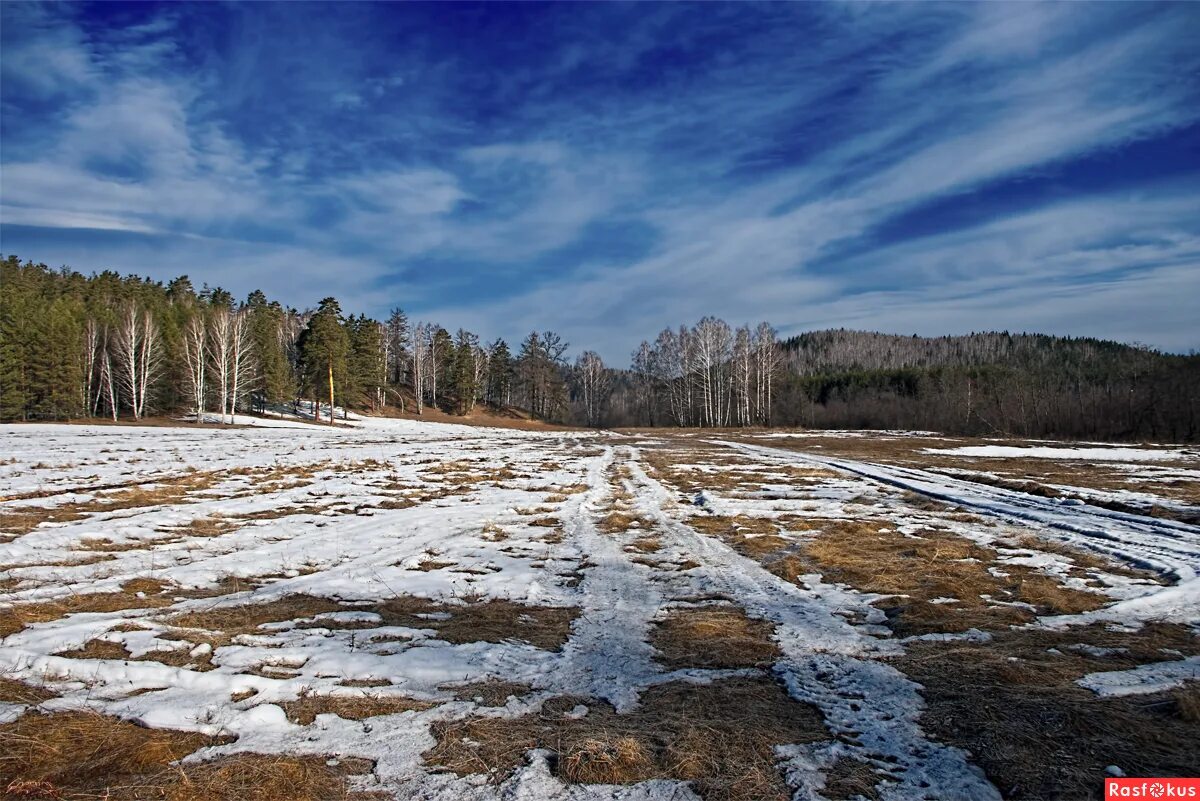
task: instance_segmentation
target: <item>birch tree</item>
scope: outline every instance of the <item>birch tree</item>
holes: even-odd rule
[[[760,322],[756,329],[753,342],[756,380],[755,396],[756,404],[755,414],[757,423],[768,427],[771,423],[772,397],[772,386],[774,377],[781,363],[781,353],[777,342],[775,329],[768,322]]]
[[[593,427],[599,424],[601,416],[601,407],[605,397],[608,384],[608,374],[601,358],[596,352],[588,350],[584,352],[577,360],[575,367],[581,397],[588,425]]]
[[[121,313],[114,337],[118,383],[136,421],[145,415],[150,389],[159,376],[162,366],[162,345],[159,329],[150,310],[141,309],[134,301],[128,301]]]
[[[739,426],[749,426],[752,421],[752,378],[755,362],[753,350],[752,336],[748,326],[741,326],[735,333],[732,360],[732,367],[734,395],[736,406],[736,421]]]
[[[722,320],[709,316],[701,319],[694,329],[696,365],[704,414],[704,424],[710,426],[722,426],[728,423],[729,373],[729,362],[732,355],[732,333],[730,327]]]
[[[656,403],[655,390],[654,360],[655,353],[648,341],[643,340],[631,356],[631,370],[633,374],[634,402],[637,417],[639,422],[644,422],[651,426],[655,424],[655,407]]]
[[[188,319],[183,332],[183,348],[188,395],[192,403],[196,422],[203,422],[206,390],[206,369],[208,361],[208,355],[206,351],[207,333],[205,319],[198,310]]]
[[[231,343],[233,336],[233,325],[232,314],[228,306],[218,306],[213,309],[209,317],[208,331],[205,340],[205,346],[215,384],[220,422],[225,423],[225,401],[229,394],[232,373],[231,356],[232,352]]]
[[[426,377],[428,370],[428,326],[424,323],[418,323],[414,329],[412,346],[413,350],[412,366],[414,399],[418,415],[423,414]]]
[[[238,403],[253,387],[255,365],[253,357],[249,313],[248,309],[243,308],[231,313],[231,334],[229,344],[232,350],[229,361],[231,372],[227,405],[230,424],[234,421],[234,417]]]
[[[100,392],[100,367],[105,340],[102,324],[93,317],[89,317],[84,324],[83,361],[82,369],[83,381],[83,405],[89,418],[95,415]]]

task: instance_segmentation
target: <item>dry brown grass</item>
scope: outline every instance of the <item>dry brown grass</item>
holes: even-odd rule
[[[243,526],[244,522],[236,518],[220,515],[214,515],[207,517],[197,518],[176,530],[180,533],[190,537],[199,537],[204,538],[220,536],[235,530]]]
[[[154,538],[142,538],[120,542],[104,537],[82,537],[71,550],[91,552],[98,554],[109,554],[139,550],[146,550],[156,546],[181,542],[184,538],[180,536],[167,536]]]
[[[994,575],[986,569],[996,561],[996,552],[950,532],[926,530],[909,537],[893,530],[880,532],[877,522],[840,521],[804,543],[803,553],[829,581],[844,583],[860,590],[896,596],[881,603],[895,632],[903,635],[996,628],[1031,620],[1035,614],[1023,608],[993,604],[980,596],[987,595],[998,601],[1021,602],[1033,605],[1039,614],[1073,614],[1098,608],[1106,602],[1104,596],[1063,586],[1057,579],[1020,565],[1000,565],[1007,578]],[[929,603],[938,597],[959,599],[954,603]]]
[[[527,474],[517,472],[506,466],[494,467],[483,464],[487,459],[480,457],[476,459],[455,460],[437,464],[422,471],[421,476],[424,480],[452,488],[457,491],[466,492],[480,485],[487,484],[494,486],[501,486],[503,482],[531,477]]]
[[[777,645],[771,638],[775,629],[769,622],[748,618],[742,609],[731,606],[707,606],[703,607],[674,609],[654,626],[649,642],[661,653],[660,660],[669,668],[731,668],[762,667],[772,664],[781,654]]]
[[[19,631],[28,625],[55,620],[70,614],[88,612],[111,612],[128,609],[155,608],[170,605],[173,601],[171,586],[153,579],[134,579],[123,584],[120,591],[114,592],[71,595],[51,601],[23,603],[16,604],[0,610],[0,637],[6,637]]]
[[[963,438],[898,437],[879,434],[860,437],[834,437],[806,436],[802,438],[772,440],[769,446],[872,462],[881,462],[928,469],[934,467],[983,471],[994,475],[973,474],[962,478],[1047,497],[1072,497],[1057,486],[1072,486],[1107,491],[1151,488],[1155,494],[1192,506],[1200,506],[1200,480],[1188,477],[1139,485],[1137,474],[1121,468],[1119,464],[1085,460],[1008,457],[970,457],[940,453],[922,454],[921,449],[944,449],[967,445],[995,445],[995,440]],[[1153,509],[1124,507],[1125,511],[1152,515]],[[1009,439],[1004,445],[1046,445]],[[765,443],[750,438],[744,441],[761,445]],[[1170,512],[1160,507],[1160,514]]]
[[[1021,608],[991,603],[979,596],[986,594],[998,601],[1031,603],[1041,613],[1071,614],[1098,608],[1107,600],[1098,594],[1068,588],[1052,577],[1023,566],[1003,565],[1007,578],[996,577],[986,570],[998,554],[950,532],[927,530],[912,538],[890,530],[887,521],[810,518],[776,519],[703,515],[690,518],[688,523],[698,531],[720,537],[740,553],[761,563],[768,571],[792,583],[807,573],[822,573],[827,580],[841,582],[861,590],[897,596],[882,602],[897,633],[912,634],[1001,626],[1032,620],[1033,613]],[[794,543],[779,535],[781,525],[790,530],[810,533]],[[954,604],[930,604],[934,598],[959,598]]]
[[[423,572],[430,572],[450,567],[454,567],[457,563],[441,560],[434,558],[429,558],[408,569],[417,570]]]
[[[579,494],[585,492],[589,489],[589,485],[585,483],[578,483],[570,485],[556,485],[533,489],[531,491],[546,491],[550,493],[544,499],[543,503],[562,503],[569,499],[570,495]]]
[[[465,604],[442,604],[410,596],[401,596],[376,604],[345,604],[329,599],[303,595],[292,595],[265,603],[218,607],[173,615],[166,622],[181,628],[223,632],[229,636],[254,633],[262,625],[341,611],[363,611],[378,614],[382,621],[378,624],[363,624],[357,621],[347,624],[336,621],[317,621],[314,625],[326,628],[370,628],[380,625],[435,630],[437,638],[452,643],[523,641],[548,650],[560,648],[568,639],[571,623],[579,612],[576,608],[531,606],[503,599],[469,599]]]
[[[544,492],[548,493],[543,500],[543,503],[550,504],[556,504],[565,502],[573,495],[585,492],[591,487],[585,483],[577,483],[570,485],[549,485],[526,488],[532,492]]]
[[[495,707],[504,706],[510,697],[519,697],[527,695],[531,692],[531,687],[527,684],[511,682],[493,679],[486,681],[454,686],[444,686],[438,689],[454,691],[455,700],[466,701],[473,701],[484,706]]]
[[[255,633],[263,624],[281,622],[352,609],[334,600],[307,595],[297,594],[262,603],[231,606],[217,606],[172,615],[164,621],[175,627],[223,632],[231,636]]]
[[[598,522],[597,527],[602,531],[609,534],[621,534],[631,531],[647,530],[653,527],[654,522],[633,512],[615,509],[605,514]]]
[[[951,504],[914,492],[908,491],[903,494],[903,499],[906,505],[919,511],[938,512],[951,512],[956,509]]]
[[[676,442],[671,447],[648,450],[645,456],[645,462],[649,470],[658,480],[682,493],[690,495],[702,490],[719,491],[736,497],[747,492],[760,492],[771,485],[807,486],[837,475],[831,471],[821,468],[786,465],[771,465],[767,467],[750,462],[747,457],[723,447],[693,442],[682,443]],[[691,466],[701,462],[706,469],[701,470]],[[686,462],[689,466],[681,467],[679,462]]]
[[[395,714],[410,711],[421,711],[431,708],[431,703],[395,696],[345,695],[322,695],[308,694],[296,700],[283,702],[279,704],[292,722],[307,726],[314,722],[317,715],[324,714],[332,714],[344,719],[359,720],[377,716]]]
[[[0,531],[18,535],[27,533],[43,523],[61,523],[75,521],[94,514],[163,505],[172,505],[187,502],[192,494],[211,486],[220,478],[217,473],[197,471],[176,477],[166,477],[150,482],[145,482],[95,497],[90,500],[44,507],[40,506],[10,506],[0,510]]]
[[[191,655],[191,650],[200,643],[189,642],[189,647],[174,649],[150,651],[135,657],[120,643],[104,640],[92,639],[79,648],[60,652],[55,655],[68,658],[134,661],[152,661],[160,664],[203,672],[214,669],[211,650],[197,656]],[[214,648],[228,643],[223,639],[214,641],[210,638],[206,638],[206,642]]]
[[[1200,480],[1180,477],[1169,481],[1144,482],[1139,480],[1138,475],[1113,465],[1072,460],[1063,462],[1041,459],[1005,459],[966,460],[967,467],[977,471],[981,468],[987,472],[976,472],[962,477],[977,482],[1048,498],[1071,498],[1118,511],[1178,520],[1194,524],[1200,521],[1200,515],[1195,511],[1178,510],[1158,504],[1136,505],[1079,492],[1073,492],[1068,488],[1075,487],[1107,491],[1138,490],[1155,494],[1193,507],[1200,506]]]
[[[43,688],[33,686],[12,678],[0,675],[0,702],[29,705],[35,706],[51,698],[56,697],[56,694]]]
[[[993,649],[1004,657],[1007,663],[997,668],[1003,678],[1012,684],[1070,682],[1090,672],[1132,669],[1142,664],[1179,659],[1179,655],[1200,655],[1200,639],[1187,626],[1165,623],[1150,623],[1134,631],[1111,630],[1102,623],[1056,631],[1033,628],[998,632],[993,635]],[[1081,649],[1082,645],[1111,649],[1111,653],[1099,657]]]
[[[651,756],[641,741],[634,737],[624,736],[607,739],[586,739],[574,746],[560,761],[562,775],[568,782],[579,783],[620,784],[627,776],[645,774],[653,768]]]
[[[552,545],[564,542],[565,536],[562,529],[555,529],[539,537],[541,542]]]
[[[780,527],[773,519],[745,516],[697,515],[688,519],[688,524],[694,529],[709,535],[718,536],[730,543],[740,552],[753,558],[788,547],[789,542],[779,535]]]
[[[32,713],[0,728],[0,739],[5,745],[0,751],[0,787],[7,787],[10,793],[14,784],[40,785],[46,790],[41,797],[83,796],[91,790],[100,795],[111,788],[152,781],[151,776],[167,769],[168,764],[218,740],[197,734],[153,730],[90,713],[47,715]]]
[[[861,797],[874,801],[879,798],[876,786],[882,777],[880,772],[868,764],[852,758],[843,757],[836,760],[826,774],[825,786],[821,794],[831,801],[845,801],[849,799]]]
[[[702,515],[689,518],[688,523],[697,530],[721,538],[739,553],[758,562],[769,572],[786,581],[796,583],[804,573],[813,572],[811,567],[803,562],[796,554],[799,546],[779,535],[779,524],[774,520],[744,516],[729,517],[714,515]],[[785,521],[790,528],[804,528],[815,524],[820,521],[789,520]]]
[[[1170,713],[1171,698],[1141,697],[1102,699],[1072,682],[1085,671],[1113,669],[1134,660],[1124,657],[1098,659],[1070,652],[1058,641],[1058,654],[1047,652],[1047,645],[1061,636],[1041,631],[1013,631],[988,644],[914,643],[906,656],[893,663],[922,685],[927,706],[920,724],[936,739],[969,750],[975,761],[1008,799],[1100,799],[1105,765],[1116,764],[1134,776],[1192,776],[1200,773],[1200,754],[1195,747],[1200,728]],[[1115,636],[1130,642],[1179,642],[1180,632],[1169,629]],[[1095,641],[1101,630],[1062,634],[1067,641],[1090,634]]]
[[[340,686],[360,688],[373,688],[387,686],[391,686],[391,681],[387,679],[377,678],[363,678],[361,679],[344,679],[339,682]]]
[[[546,702],[540,714],[513,719],[475,717],[460,721],[435,723],[432,730],[439,743],[424,755],[428,764],[462,775],[483,773],[498,781],[523,763],[527,750],[546,747],[556,754],[551,766],[559,777],[567,782],[626,784],[658,778],[688,781],[705,801],[785,801],[791,796],[776,767],[775,745],[818,741],[828,737],[819,712],[790,698],[780,685],[766,678],[737,678],[700,686],[677,682],[647,689],[637,710],[619,715],[604,703],[575,698],[562,698]],[[578,720],[568,714],[578,703],[587,703],[591,710]]]
[[[1174,702],[1176,716],[1183,720],[1193,724],[1200,723],[1200,684],[1193,682],[1172,692],[1171,696]]]
[[[558,650],[567,641],[572,623],[578,615],[578,609],[571,607],[547,607],[526,605],[507,600],[494,599],[469,603],[464,606],[442,606],[430,605],[429,611],[450,613],[450,620],[418,619],[411,623],[398,622],[413,613],[396,608],[397,621],[390,624],[436,629],[438,638],[458,645],[479,641],[496,643],[512,640],[522,641],[546,650]],[[397,601],[388,601],[383,607],[390,608]]]
[[[490,542],[500,542],[509,539],[509,534],[500,526],[493,522],[489,522],[484,525],[482,532],[483,536]]]
[[[627,548],[645,554],[654,553],[660,550],[662,546],[662,542],[658,537],[652,536],[646,536],[638,539],[628,545]]]
[[[229,741],[190,733],[151,729],[91,713],[43,714],[31,713],[0,727],[0,787],[10,799],[41,799],[131,801],[147,799],[170,801],[347,801],[366,798],[349,792],[347,776],[371,770],[371,764],[363,760],[343,760],[332,767],[324,757],[300,757],[241,754],[202,763],[183,765],[171,764],[201,748]]]
[[[62,559],[24,564],[0,564],[0,575],[18,569],[27,568],[66,567],[84,566],[117,559],[115,555],[104,553],[96,553],[85,556],[71,557]],[[11,582],[11,586],[15,586],[20,583],[20,579],[0,579],[0,588]]]

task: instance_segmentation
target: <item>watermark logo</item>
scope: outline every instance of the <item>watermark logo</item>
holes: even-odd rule
[[[1200,801],[1200,778],[1106,778],[1105,783],[1104,799],[1164,799],[1194,799]]]

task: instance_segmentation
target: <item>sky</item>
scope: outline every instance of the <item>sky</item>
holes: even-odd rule
[[[1000,329],[1104,337],[1182,352],[1200,344],[1200,3],[380,4],[40,4],[0,3],[0,253],[85,271],[112,269],[167,280],[179,274],[244,296],[255,288],[300,309],[335,294],[345,310],[381,317],[398,305],[415,318],[518,342],[531,329],[558,331],[577,352],[590,347],[619,367],[642,339],[711,313],[735,324],[769,321],[784,335],[833,326],[928,336]]]

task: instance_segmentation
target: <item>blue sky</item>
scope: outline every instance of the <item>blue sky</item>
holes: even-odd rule
[[[416,317],[516,340],[532,328],[549,328],[621,365],[639,340],[711,313],[735,323],[769,320],[785,334],[832,326],[929,335],[998,328],[1108,337],[1177,350],[1200,347],[1200,8],[1200,4],[520,4],[155,4],[43,5],[1,4],[0,251],[86,271],[109,268],[165,279],[181,273],[244,296],[255,287],[298,307],[334,293],[346,309],[380,315],[399,304]]]

